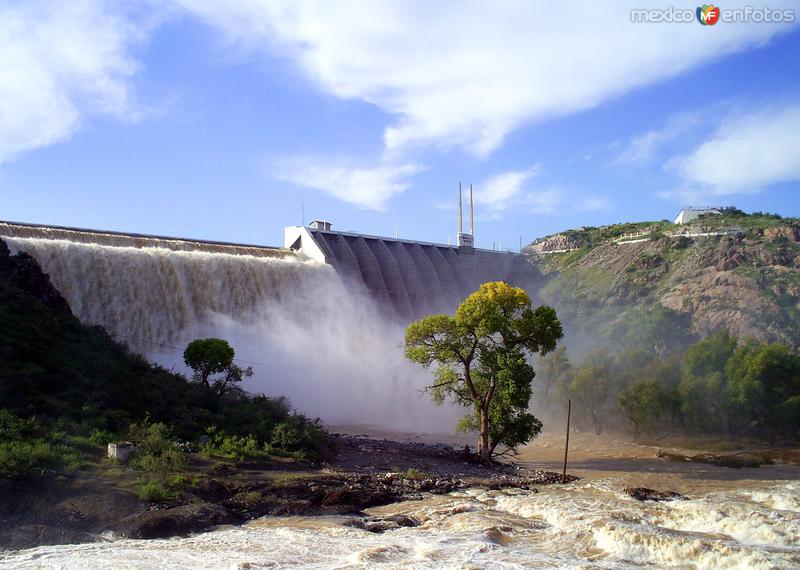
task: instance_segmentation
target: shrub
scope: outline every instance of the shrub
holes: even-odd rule
[[[78,466],[82,456],[75,450],[75,444],[80,445],[80,441],[75,442],[62,431],[52,428],[48,430],[34,418],[23,419],[11,414],[7,409],[0,409],[0,478],[12,479],[42,477],[59,468]]]
[[[173,500],[176,494],[165,485],[155,481],[146,479],[140,479],[137,488],[137,495],[141,501],[157,503]]]
[[[15,479],[19,478],[42,477],[62,463],[62,459],[56,447],[39,439],[28,441],[13,441],[0,443],[0,478]]]
[[[300,414],[294,414],[277,425],[273,431],[271,442],[272,447],[299,454],[298,458],[316,461],[322,459],[327,448],[327,434],[320,424],[318,419],[312,420]]]
[[[186,463],[185,456],[172,436],[169,428],[162,423],[150,423],[147,417],[142,423],[131,424],[129,432],[132,440],[137,446],[137,453],[130,462],[131,467],[144,472],[138,483],[138,494],[141,500],[151,502],[161,502],[172,499],[176,496],[172,489],[175,478],[174,472],[184,467]]]
[[[425,479],[431,476],[425,472],[412,467],[410,468],[404,473],[402,475],[405,479],[414,480],[420,480]]]
[[[240,461],[265,455],[264,451],[260,450],[257,440],[252,435],[244,436],[228,435],[224,432],[212,427],[207,430],[209,437],[209,443],[203,447],[201,451],[208,456],[217,456]]]

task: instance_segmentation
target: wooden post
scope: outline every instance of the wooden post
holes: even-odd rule
[[[568,402],[568,411],[566,433],[566,438],[564,459],[564,463],[562,475],[562,482],[566,482],[566,474],[568,453],[569,439],[570,427],[571,405],[571,398]]]

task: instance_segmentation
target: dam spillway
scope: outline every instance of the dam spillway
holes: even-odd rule
[[[292,226],[285,229],[285,248],[330,265],[351,285],[364,288],[382,306],[387,308],[401,321],[406,322],[427,314],[452,312],[461,301],[485,282],[501,280],[525,288],[533,298],[541,277],[537,269],[521,255],[513,253],[346,232],[303,226]]]
[[[257,245],[11,222],[0,222],[0,237],[9,241],[13,249],[24,251],[38,259],[81,318],[90,316],[79,308],[93,303],[91,290],[87,296],[74,291],[75,280],[97,282],[91,289],[96,293],[112,283],[101,274],[113,274],[116,265],[118,277],[130,286],[132,279],[150,274],[141,264],[194,266],[184,275],[174,267],[169,272],[176,283],[161,282],[162,293],[177,285],[193,289],[192,284],[219,283],[216,302],[196,290],[187,291],[188,297],[213,310],[224,310],[226,303],[220,301],[219,296],[225,288],[238,295],[233,304],[245,307],[258,301],[266,287],[279,294],[281,288],[274,279],[262,280],[252,273],[254,267],[277,270],[266,273],[286,273],[290,263],[321,263],[331,267],[347,286],[366,291],[385,315],[403,324],[430,313],[452,312],[463,299],[485,282],[501,280],[523,287],[534,297],[540,274],[523,256],[512,253],[300,226],[285,227],[285,247]],[[105,326],[110,332],[130,330],[127,326],[111,324],[94,310],[87,321]],[[81,275],[63,276],[68,265],[81,267]],[[237,268],[253,279],[248,283],[232,277]],[[146,340],[145,335],[133,340],[128,333],[127,341]],[[171,335],[165,334],[154,340],[165,341]],[[255,296],[244,292],[248,287],[256,292]],[[207,271],[203,272],[202,263],[208,263]],[[139,293],[147,293],[143,287],[137,287]],[[173,326],[160,327],[168,332]],[[264,263],[268,258],[276,263]],[[140,265],[136,273],[130,271]]]

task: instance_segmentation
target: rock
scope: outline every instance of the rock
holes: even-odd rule
[[[784,238],[794,243],[800,242],[800,227],[796,226],[782,226],[784,227],[768,228],[764,229],[763,236],[767,239],[774,241],[779,238]]]
[[[5,549],[22,549],[44,545],[51,545],[74,544],[97,541],[95,535],[61,526],[54,526],[34,524],[32,525],[22,525],[11,528],[0,534],[0,541]]]
[[[406,527],[417,527],[420,523],[417,519],[406,515],[398,514],[379,517],[370,517],[362,519],[353,519],[345,523],[345,525],[365,530],[369,532],[378,533],[382,533],[388,530],[394,530]]]
[[[498,527],[496,526],[485,529],[483,534],[488,541],[503,546],[508,545],[512,540],[510,536],[504,533],[512,531],[511,527],[505,526]]]
[[[328,492],[322,500],[321,504],[326,507],[330,506],[347,505],[353,504],[356,498],[355,493],[347,489],[339,488]]]
[[[663,492],[643,487],[630,487],[624,489],[624,492],[635,499],[641,501],[659,501],[680,500],[684,500],[687,498],[678,493],[671,491]]]
[[[203,531],[217,525],[230,523],[235,521],[235,517],[222,506],[209,503],[196,503],[172,508],[152,510],[126,519],[122,525],[122,534],[127,537],[140,539],[163,538]]]
[[[10,256],[10,252],[8,248],[6,243],[1,238],[0,240],[0,257],[8,257]]]

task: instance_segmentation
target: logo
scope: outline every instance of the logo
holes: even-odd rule
[[[720,8],[712,5],[705,5],[696,8],[696,15],[698,22],[702,25],[713,25],[717,23],[720,17]]]

